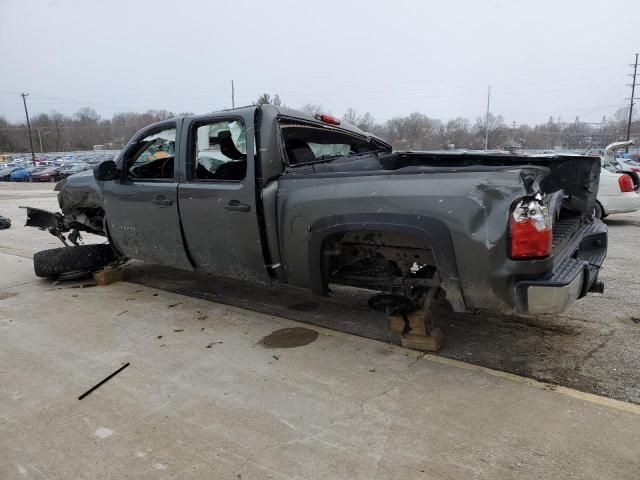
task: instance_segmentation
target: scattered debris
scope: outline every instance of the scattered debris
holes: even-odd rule
[[[181,302],[177,302],[179,303],[171,304],[167,305],[167,308],[172,308],[177,306],[183,303]]]
[[[121,312],[116,315],[117,316],[124,315],[122,314],[128,313],[128,310],[125,310]]]
[[[163,335],[159,335],[158,334],[157,339],[162,339],[163,337]]]
[[[276,360],[279,360],[279,356],[275,355],[273,355],[272,358]]]
[[[636,325],[640,325],[640,318],[638,317],[631,317],[632,322],[636,324]]]
[[[196,313],[196,319],[199,320],[206,320],[208,317],[208,315],[201,312],[202,311],[197,310]]]
[[[183,329],[175,329],[172,331],[179,333],[179,332],[183,332],[185,330]]]
[[[110,437],[114,432],[110,429],[103,427],[101,427],[96,430],[94,434],[101,439],[104,439]]]
[[[206,348],[210,348],[216,344],[223,344],[223,342],[221,341],[217,342],[212,342],[207,345]]]
[[[371,368],[370,370],[369,368],[369,372],[374,373],[376,372],[376,369],[375,368]]]
[[[94,386],[78,397],[78,400],[81,400],[112,378],[130,365],[130,363],[128,362]]]
[[[65,289],[78,289],[95,287],[98,285],[94,283],[84,283],[86,284],[76,285],[66,286],[62,287],[46,289],[45,291],[49,291]],[[55,280],[54,285],[58,285],[62,283],[61,279],[56,281]]]
[[[6,229],[10,228],[11,224],[11,220],[8,218],[0,215],[0,229]]]

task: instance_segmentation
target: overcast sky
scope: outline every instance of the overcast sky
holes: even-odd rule
[[[27,92],[30,111],[34,114],[55,109],[70,114],[86,105],[92,106],[105,118],[116,112],[162,109],[200,113],[230,107],[230,80],[236,80],[236,105],[251,104],[261,92],[278,93],[287,106],[297,107],[310,102],[341,116],[348,107],[370,112],[379,121],[416,111],[444,120],[459,116],[474,119],[485,112],[487,85],[492,84],[491,111],[518,123],[546,122],[550,115],[568,120],[598,121],[628,102],[632,54],[640,50],[639,4],[637,0],[565,0],[329,1],[174,1],[0,0],[0,115],[12,120],[23,120],[24,114],[19,92]]]

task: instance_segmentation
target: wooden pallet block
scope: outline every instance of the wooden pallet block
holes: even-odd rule
[[[441,330],[438,328],[434,328],[429,335],[424,335],[408,333],[402,336],[402,346],[408,348],[425,352],[430,352],[435,353],[442,347],[443,341],[443,336]]]
[[[118,267],[113,268],[107,268],[93,273],[93,278],[97,285],[102,286],[108,285],[112,283],[118,282],[123,280],[123,270]]]
[[[437,352],[441,347],[443,343],[443,336],[442,331],[433,325],[433,318],[431,310],[431,304],[435,295],[435,289],[431,289],[425,298],[424,304],[423,308],[417,309],[405,315],[397,315],[389,316],[389,329],[392,333],[400,336],[401,345],[407,348],[428,352]]]

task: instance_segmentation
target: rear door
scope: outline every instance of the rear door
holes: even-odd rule
[[[129,257],[147,262],[185,269],[193,268],[188,258],[183,244],[179,218],[177,197],[178,187],[175,159],[179,153],[176,140],[181,125],[173,121],[154,126],[142,132],[129,144],[119,162],[121,173],[120,179],[104,183],[103,192],[107,225],[111,238],[120,252]]]
[[[256,197],[255,145],[253,131],[253,110],[249,110],[244,114],[220,114],[199,118],[185,119],[180,142],[185,146],[183,160],[184,176],[178,190],[178,201],[185,239],[190,257],[197,268],[219,275],[247,280],[264,281],[268,278],[263,255],[258,220]]]

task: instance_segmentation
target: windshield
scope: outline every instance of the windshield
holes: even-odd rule
[[[367,138],[346,131],[296,122],[285,121],[280,124],[284,145],[290,165],[297,165],[326,160],[340,156],[347,156],[380,150],[380,147],[372,142]]]

